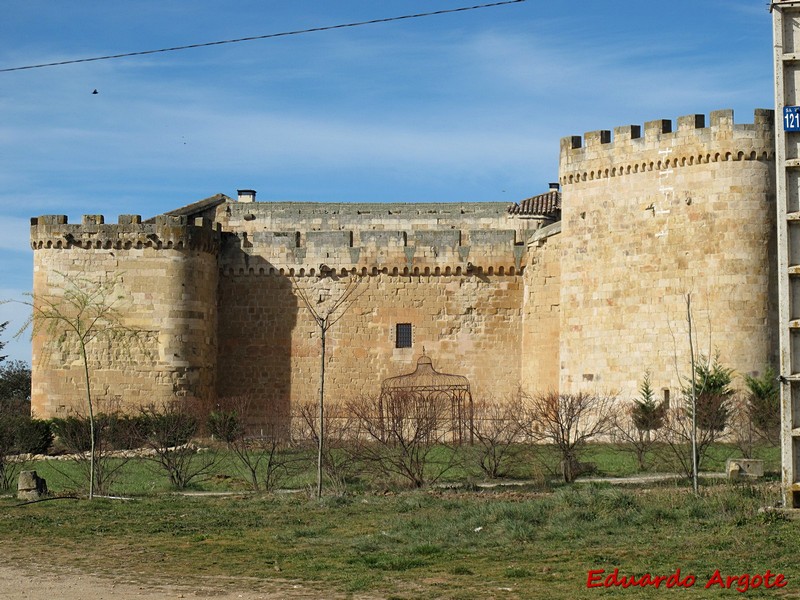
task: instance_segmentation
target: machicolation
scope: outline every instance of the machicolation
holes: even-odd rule
[[[745,374],[762,368],[776,354],[773,336],[775,195],[773,110],[756,110],[753,124],[736,124],[730,109],[701,114],[631,125],[561,139],[558,182],[548,191],[516,203],[340,204],[256,201],[254,190],[241,190],[238,200],[219,194],[150,219],[124,214],[112,225],[100,215],[86,215],[78,225],[57,214],[31,220],[35,298],[59,294],[60,275],[98,279],[117,272],[130,326],[149,331],[150,352],[106,365],[109,349],[96,349],[93,385],[99,396],[128,405],[193,397],[212,403],[225,396],[249,396],[255,400],[251,425],[285,424],[297,406],[316,399],[319,367],[318,331],[297,291],[324,307],[354,277],[360,288],[353,305],[329,333],[325,393],[332,404],[360,394],[378,395],[383,380],[412,371],[424,347],[439,369],[468,378],[474,398],[501,399],[519,390],[605,391],[634,396],[644,371],[649,369],[654,389],[680,389],[675,367],[686,359],[674,339],[682,326],[685,294],[691,290],[704,312],[701,334],[731,367]],[[76,360],[40,332],[33,340],[34,412],[42,417],[71,411],[80,374]],[[395,334],[400,324],[411,337],[400,344]],[[58,362],[39,360],[57,350]]]

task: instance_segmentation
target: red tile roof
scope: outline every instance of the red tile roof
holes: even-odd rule
[[[508,214],[524,216],[542,216],[559,218],[561,209],[561,195],[559,191],[555,190],[550,190],[549,192],[532,197],[510,205],[507,209]]]

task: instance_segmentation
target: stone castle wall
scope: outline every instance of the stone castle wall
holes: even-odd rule
[[[49,299],[63,307],[64,289],[72,282],[92,294],[98,284],[116,279],[116,286],[110,298],[124,325],[139,332],[136,339],[128,338],[116,341],[98,340],[88,345],[93,394],[100,408],[110,402],[136,405],[165,402],[188,397],[211,400],[215,387],[217,305],[216,301],[218,272],[216,258],[219,234],[209,220],[189,221],[185,218],[159,217],[155,224],[142,224],[139,216],[121,216],[118,224],[104,224],[102,216],[84,216],[82,224],[69,224],[65,216],[48,216],[32,219],[31,238],[34,251],[34,302],[41,304]],[[85,412],[83,363],[74,337],[68,337],[66,342],[41,327],[34,332],[32,361],[33,375],[32,406],[33,413],[41,417],[62,416],[74,410]]]
[[[556,223],[534,234],[528,244],[528,264],[524,272],[523,311],[521,347],[520,384],[522,389],[529,393],[555,391],[559,389],[560,362],[561,276],[561,223]]]
[[[773,112],[757,110],[753,124],[734,124],[732,111],[716,111],[707,126],[702,114],[648,123],[562,139],[559,176],[562,187],[562,221],[545,227],[546,220],[509,213],[501,203],[419,204],[338,204],[234,201],[219,195],[143,224],[137,216],[123,216],[114,226],[93,215],[72,226],[61,215],[34,218],[31,231],[35,267],[34,294],[37,299],[60,294],[64,278],[119,277],[126,323],[144,332],[145,345],[125,354],[108,344],[93,348],[93,386],[99,398],[135,404],[195,396],[211,403],[232,395],[251,398],[250,425],[283,425],[300,404],[317,402],[320,367],[320,334],[305,301],[323,314],[339,298],[350,279],[358,283],[351,304],[327,334],[326,397],[331,404],[379,391],[383,379],[412,371],[424,348],[438,371],[467,376],[477,399],[501,399],[519,390],[601,391],[634,396],[647,369],[655,388],[677,390],[687,373],[686,294],[691,292],[700,352],[720,352],[721,361],[743,374],[761,370],[775,355],[775,277],[773,268],[775,209]],[[34,338],[34,412],[52,417],[82,404],[77,351],[39,333]],[[412,325],[412,348],[396,348],[395,331],[399,322]]]
[[[322,314],[339,298],[352,276],[358,281],[352,304],[327,334],[326,397],[330,402],[345,402],[363,394],[378,395],[383,379],[412,371],[424,348],[438,371],[468,376],[475,394],[501,396],[514,392],[519,382],[519,353],[508,348],[519,349],[525,244],[532,223],[508,219],[505,204],[377,205],[270,203],[225,203],[213,213],[235,234],[225,234],[220,260],[220,371],[232,375],[219,380],[218,395],[251,395],[265,412],[251,417],[253,421],[282,421],[297,405],[317,402],[320,366],[320,333],[300,293]],[[412,324],[412,348],[396,348],[395,332],[398,323]]]
[[[517,275],[474,276],[456,275],[401,276],[378,274],[360,278],[353,294],[354,302],[328,332],[326,350],[326,399],[332,403],[344,403],[363,394],[378,395],[383,379],[412,371],[424,349],[438,371],[468,376],[475,396],[504,397],[517,389],[519,378],[519,355],[521,314],[522,278]],[[226,374],[218,379],[218,396],[251,396],[259,413],[251,415],[252,422],[280,423],[298,405],[317,402],[320,367],[320,331],[298,293],[298,286],[316,309],[323,313],[344,291],[348,278],[289,277],[277,275],[224,275],[220,284],[219,372]],[[411,323],[413,343],[411,348],[395,348],[396,324]]]
[[[362,394],[378,394],[382,379],[412,371],[424,348],[439,371],[467,375],[476,394],[502,397],[517,389],[520,369],[519,349],[525,241],[535,221],[508,220],[505,204],[420,206],[380,205],[369,218],[361,206],[336,208],[312,204],[250,204],[226,202],[205,214],[241,228],[222,232],[222,223],[212,229],[210,218],[158,217],[154,223],[142,223],[139,217],[122,217],[118,225],[106,225],[100,216],[87,216],[81,225],[70,225],[60,216],[39,217],[31,227],[37,273],[36,296],[57,295],[61,276],[99,278],[120,273],[126,323],[147,333],[149,351],[125,355],[97,346],[92,357],[93,387],[98,398],[118,399],[130,405],[190,396],[210,400],[234,396],[251,397],[251,425],[280,425],[299,404],[316,402],[319,380],[319,330],[302,298],[303,294],[320,311],[335,302],[351,277],[358,281],[353,301],[327,335],[326,396],[331,402],[348,400]],[[36,411],[48,416],[80,407],[81,366],[73,349],[36,370]],[[413,344],[411,348],[395,348],[396,324],[411,323]],[[40,331],[35,346],[35,360],[49,343]],[[402,213],[413,213],[414,229],[403,230]],[[319,221],[319,211],[333,211],[338,221]],[[243,214],[241,223],[226,221],[227,213]]]
[[[643,133],[636,125],[603,131],[562,139],[559,179],[563,185],[562,256],[561,267],[560,386],[562,390],[606,390],[634,396],[646,370],[651,370],[653,387],[679,389],[681,376],[689,375],[685,295],[691,292],[700,349],[705,354],[719,350],[721,361],[741,373],[760,371],[775,354],[774,321],[774,239],[775,209],[773,112],[758,110],[753,124],[734,124],[732,111],[714,111],[706,128],[703,115],[680,117],[674,130],[669,120],[646,122]]]

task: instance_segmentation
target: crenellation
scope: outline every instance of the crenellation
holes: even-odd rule
[[[106,224],[103,215],[84,215],[80,224],[69,224],[66,215],[44,215],[31,220],[31,245],[33,249],[52,248],[63,249],[78,248],[82,249],[99,248],[127,249],[134,248],[177,248],[196,249],[208,252],[215,252],[219,244],[220,228],[207,218],[201,217],[193,219],[190,223],[187,217],[178,217],[162,215],[156,218],[155,223],[142,223],[140,215],[121,215],[117,224]]]
[[[679,117],[677,121],[678,132],[689,131],[697,129],[701,129],[705,128],[705,114],[692,114]]]
[[[723,109],[710,112],[710,127],[728,128],[732,128],[734,124],[734,111],[731,109]]]
[[[709,116],[709,126],[705,126],[705,116],[700,114],[678,117],[676,131],[671,120],[663,119],[645,122],[644,137],[638,137],[639,132],[628,126],[615,128],[613,138],[602,144],[600,132],[586,133],[583,146],[576,136],[563,138],[561,145],[560,180],[562,185],[639,173],[656,169],[683,167],[722,161],[739,160],[770,161],[774,156],[774,110],[756,109],[753,124],[735,124],[732,109],[712,111]]]
[[[617,142],[629,141],[641,138],[641,126],[637,125],[626,125],[624,126],[616,127],[613,131],[613,139]]]
[[[673,366],[684,359],[673,343],[683,321],[683,298],[689,286],[698,299],[701,334],[723,345],[725,363],[742,372],[752,372],[770,358],[771,249],[774,215],[773,110],[756,110],[752,124],[736,124],[730,110],[691,115],[561,138],[559,178],[564,194],[556,187],[510,208],[506,202],[426,204],[256,202],[254,196],[238,203],[222,193],[143,222],[139,215],[121,215],[116,224],[106,224],[101,215],[86,215],[80,224],[69,224],[65,215],[47,215],[31,219],[35,295],[52,293],[62,272],[75,276],[124,273],[119,285],[131,303],[126,322],[147,330],[147,352],[127,362],[108,347],[96,350],[92,363],[114,362],[113,368],[99,369],[94,381],[101,395],[115,389],[129,403],[192,397],[214,400],[227,395],[250,395],[259,403],[252,423],[284,425],[297,407],[318,397],[319,331],[302,297],[319,309],[335,301],[350,280],[360,288],[352,306],[330,332],[326,391],[330,402],[345,402],[354,395],[376,393],[383,378],[410,371],[423,346],[441,370],[469,376],[476,397],[502,398],[519,390],[603,391],[635,396],[643,371],[651,367],[655,387],[679,389]],[[34,402],[41,415],[64,413],[79,375],[73,347],[49,348],[59,365],[34,368]],[[537,220],[538,201],[557,202],[561,221]],[[412,348],[397,348],[396,326],[412,324]],[[47,342],[39,336],[34,343],[34,357],[41,356]]]
[[[662,135],[672,133],[672,121],[668,119],[660,119],[651,121],[645,122],[644,126],[645,134],[645,139],[649,141],[659,141]]]
[[[590,149],[603,144],[607,144],[611,142],[611,132],[608,130],[596,130],[598,131],[587,132],[584,136],[586,149]]]

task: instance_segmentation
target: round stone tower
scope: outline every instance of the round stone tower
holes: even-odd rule
[[[679,390],[690,373],[686,298],[691,298],[696,351],[707,356],[719,353],[720,362],[741,374],[759,371],[776,357],[775,320],[775,249],[774,118],[772,110],[756,110],[753,124],[734,124],[733,110],[712,111],[708,127],[702,114],[680,117],[675,128],[670,120],[651,121],[643,126],[624,126],[611,131],[597,131],[561,140],[560,181],[563,186],[563,214],[561,244],[560,388],[565,391],[604,390],[634,397],[645,372],[650,370],[653,387],[666,393]]]
[[[87,345],[91,386],[99,411],[118,407],[133,411],[137,406],[191,399],[209,401],[214,397],[217,317],[216,300],[218,275],[217,256],[219,233],[208,219],[162,216],[144,224],[138,215],[121,215],[117,224],[105,224],[102,215],[85,215],[81,224],[69,224],[65,216],[51,215],[31,219],[31,243],[34,250],[33,302],[37,307],[49,302],[75,317],[74,309],[65,301],[65,291],[71,288],[89,296],[107,286],[112,292],[99,300],[111,309],[112,320],[124,327],[112,336],[101,335]],[[85,411],[83,366],[75,336],[62,330],[50,331],[43,322],[34,328],[32,364],[33,375],[32,410],[37,417],[44,418]]]

